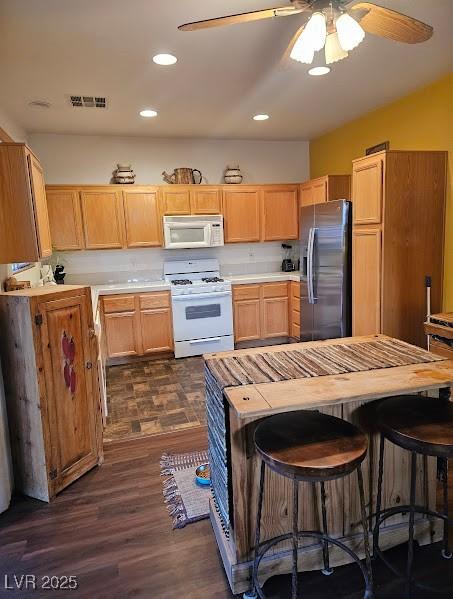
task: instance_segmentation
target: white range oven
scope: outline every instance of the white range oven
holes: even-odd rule
[[[166,262],[164,266],[165,279],[172,283],[171,289],[175,354],[176,358],[199,355],[213,352],[234,350],[232,295],[231,283],[220,278],[218,260],[193,260],[187,261]]]
[[[199,216],[192,215],[190,216],[163,216],[164,245],[166,249],[175,249],[198,248],[224,246],[223,215]]]

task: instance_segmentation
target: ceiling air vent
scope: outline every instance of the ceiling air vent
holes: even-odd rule
[[[106,98],[104,97],[89,96],[75,95],[71,95],[70,98],[71,105],[74,107],[97,108],[106,108]]]

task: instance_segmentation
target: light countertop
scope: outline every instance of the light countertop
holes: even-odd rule
[[[92,294],[93,309],[96,314],[97,305],[99,296],[120,294],[127,293],[143,293],[157,291],[167,291],[171,289],[171,284],[162,280],[158,280],[147,282],[130,282],[110,284],[98,285],[91,286]],[[300,279],[300,271],[294,271],[292,272],[276,272],[256,274],[232,275],[222,275],[226,279],[232,282],[233,285],[266,283],[267,282],[294,281],[298,282]]]

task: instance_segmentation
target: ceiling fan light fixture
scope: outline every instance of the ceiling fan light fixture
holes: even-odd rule
[[[304,36],[305,28],[295,43],[290,54],[290,58],[296,61],[307,64],[312,64],[314,57],[314,49],[310,44],[308,39]]]
[[[158,54],[153,57],[153,62],[158,65],[163,66],[170,66],[176,64],[177,60],[178,60],[177,57],[171,54],[165,53],[160,53],[162,54]]]
[[[343,59],[348,56],[348,52],[344,50],[341,46],[339,41],[337,32],[335,31],[327,35],[325,47],[325,53],[326,65],[331,64]]]
[[[309,68],[308,74],[312,76],[320,76],[325,75],[329,73],[331,69],[327,66],[318,66],[310,69]]]
[[[309,42],[311,45],[314,51],[319,51],[324,47],[326,40],[327,31],[326,18],[324,14],[320,12],[315,12],[311,17],[306,26],[303,33],[305,33],[308,37]]]
[[[269,120],[270,116],[267,114],[258,114],[253,117],[253,120],[258,121],[264,121]]]
[[[336,19],[336,26],[339,42],[343,50],[347,52],[358,46],[363,40],[365,36],[365,32],[358,22],[347,13],[343,13]]]

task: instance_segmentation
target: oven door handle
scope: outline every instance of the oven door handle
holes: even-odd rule
[[[221,341],[221,337],[211,337],[213,338],[208,338],[196,340],[193,340],[189,341],[189,344],[192,345],[201,344],[211,342],[217,342]]]
[[[197,300],[204,299],[213,299],[225,297],[231,297],[233,293],[229,292],[211,292],[213,293],[190,294],[184,295],[172,296],[172,301],[186,301],[195,299]]]

